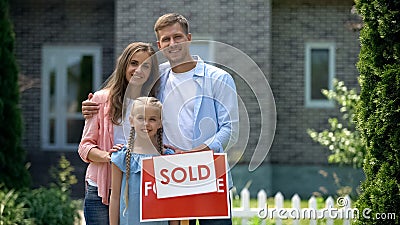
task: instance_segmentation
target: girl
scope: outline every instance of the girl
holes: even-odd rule
[[[129,119],[131,126],[129,138],[127,146],[122,147],[120,151],[113,153],[111,158],[112,164],[112,173],[110,209],[110,225],[133,225],[140,224],[140,218],[139,214],[140,210],[140,175],[142,159],[162,154],[163,148],[162,138],[163,134],[161,118],[162,106],[160,101],[153,97],[139,97],[134,102]],[[150,224],[167,225],[169,221],[160,221],[156,222],[147,222],[144,224]]]
[[[129,130],[129,123],[122,123],[125,119],[123,115],[124,105],[124,96],[134,99],[139,96],[148,95],[156,96],[155,90],[159,90],[156,84],[159,75],[156,57],[149,57],[155,53],[151,45],[144,43],[136,42],[127,46],[117,61],[116,69],[107,81],[105,86],[94,94],[92,100],[99,103],[99,113],[86,120],[78,152],[83,161],[89,163],[85,176],[86,188],[84,203],[84,214],[87,225],[109,225],[109,213],[108,209],[111,184],[111,168],[110,164],[112,148],[116,144],[125,144],[126,140],[123,132],[124,128]]]

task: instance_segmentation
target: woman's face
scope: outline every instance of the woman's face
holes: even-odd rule
[[[139,51],[135,53],[134,53],[128,63],[126,70],[126,77],[127,81],[131,84],[136,86],[140,86],[144,84],[147,80],[149,77],[150,72],[152,67],[149,53],[143,51]]]

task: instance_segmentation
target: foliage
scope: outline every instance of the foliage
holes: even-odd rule
[[[30,177],[28,171],[25,166],[25,152],[20,146],[22,131],[22,122],[21,113],[18,105],[19,99],[18,76],[18,71],[14,54],[14,34],[12,25],[9,19],[8,6],[8,0],[0,0],[0,183],[2,183],[9,189],[18,189],[30,186]]]
[[[52,168],[51,173],[56,179],[55,183],[51,184],[49,188],[43,187],[31,190],[26,189],[14,191],[15,190],[8,191],[4,186],[0,186],[0,225],[17,224],[26,224],[45,225],[52,224],[73,225],[79,217],[78,211],[77,211],[80,206],[70,198],[70,186],[76,183],[76,178],[72,173],[74,169],[70,165],[69,161],[62,155],[58,168]]]
[[[29,209],[27,213],[27,218],[34,218],[35,224],[37,225],[44,224],[66,224],[73,225],[75,221],[78,216],[76,206],[70,198],[68,193],[62,191],[58,188],[54,187],[47,188],[41,187],[25,194],[25,198],[26,204]]]
[[[71,186],[77,183],[77,181],[76,176],[72,174],[74,170],[74,169],[71,165],[71,163],[67,160],[65,156],[63,154],[60,159],[59,163],[58,168],[51,168],[50,171],[51,176],[55,179],[55,184],[54,182],[53,187],[54,185],[59,188],[63,192],[67,192],[69,191]]]
[[[79,218],[77,211],[78,207],[70,197],[70,193],[71,185],[77,183],[77,179],[72,173],[74,169],[63,155],[60,160],[57,168],[53,168],[49,171],[54,179],[55,177],[55,183],[51,184],[50,188],[39,188],[27,193],[25,193],[26,203],[29,209],[28,213],[28,217],[35,218],[35,225],[46,224],[66,224],[74,225],[75,220]]]
[[[312,129],[308,129],[307,131],[311,138],[322,145],[328,147],[332,154],[327,158],[330,163],[336,163],[344,165],[351,165],[358,168],[362,167],[363,162],[365,155],[365,146],[361,139],[360,133],[355,126],[355,109],[359,99],[359,97],[354,89],[348,90],[342,81],[334,80],[334,90],[322,90],[323,94],[330,100],[334,100],[339,105],[342,115],[341,119],[335,118],[329,118],[328,121],[330,128],[326,129],[321,132],[318,132]]]
[[[27,224],[25,225],[32,224],[34,222],[30,219],[25,218],[25,213],[27,209],[28,208],[24,207],[24,203],[18,201],[19,194],[20,193],[14,190],[9,190],[5,189],[1,184],[0,189],[0,225]]]
[[[400,107],[400,0],[355,0],[358,13],[362,16],[364,23],[360,36],[361,49],[357,66],[360,73],[360,83],[361,87],[360,100],[356,114],[358,122],[357,126],[366,145],[367,152],[364,167],[366,179],[362,184],[362,192],[355,206],[361,211],[367,208],[371,210],[371,219],[360,217],[356,224],[400,224]],[[373,218],[374,213],[395,213],[396,219],[378,220]]]

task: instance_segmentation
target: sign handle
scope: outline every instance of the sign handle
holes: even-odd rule
[[[180,225],[189,225],[189,220],[181,220]]]

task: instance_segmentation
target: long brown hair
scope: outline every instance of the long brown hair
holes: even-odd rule
[[[157,59],[155,55],[155,51],[149,43],[138,42],[134,42],[127,46],[119,57],[117,61],[115,69],[113,73],[105,85],[103,89],[109,89],[110,91],[109,99],[110,103],[110,108],[109,113],[112,123],[116,125],[120,125],[122,121],[121,119],[122,117],[124,96],[129,83],[126,79],[126,70],[132,56],[139,51],[148,53],[151,59],[151,71],[148,80],[143,84],[141,92],[141,96],[149,96],[156,97],[159,87],[159,79],[158,63]]]

